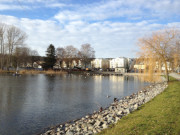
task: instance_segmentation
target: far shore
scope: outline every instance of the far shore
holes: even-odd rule
[[[66,74],[67,72],[66,71],[62,71],[48,70],[42,70],[44,71],[36,70],[20,70],[19,72],[18,70],[18,74]],[[4,70],[0,70],[0,73],[10,73],[15,74],[16,72],[17,71],[10,71]]]
[[[78,73],[76,74],[82,74],[82,73],[86,75],[113,75],[124,76],[122,75],[127,76],[146,76],[149,74],[145,73],[138,73],[132,72],[124,73],[118,72],[102,71],[89,71],[81,70],[83,71],[79,70],[81,71],[67,70],[41,70],[43,71],[39,70],[22,70],[18,71],[18,74],[61,74],[74,73],[72,74],[76,73],[74,74]],[[17,72],[15,71],[10,71],[4,70],[0,70],[0,73],[11,73],[13,74]],[[164,75],[162,74],[154,74],[157,75]]]

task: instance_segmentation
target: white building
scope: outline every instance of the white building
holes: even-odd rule
[[[167,62],[167,68],[170,72],[172,70],[170,62]],[[163,64],[162,67],[162,71],[163,71],[167,70],[165,68],[165,64]]]
[[[36,61],[38,62],[34,62],[33,65],[34,68],[42,69],[42,66],[44,62],[42,61]]]
[[[138,70],[143,71],[144,70],[146,66],[144,64],[140,63],[141,64],[136,64],[135,63],[134,68],[136,71],[140,71]]]
[[[119,67],[123,68],[127,68],[128,64],[128,62],[127,58],[123,57],[118,57],[120,58],[115,58],[110,60],[110,68],[115,68]]]
[[[148,65],[143,64],[143,62],[138,63],[140,64],[135,64],[134,67],[135,71],[142,72],[146,69],[147,66],[148,68]],[[167,68],[170,72],[172,69],[170,63],[171,62],[167,62]],[[165,71],[165,64],[161,64],[163,65],[160,65],[161,70],[164,71]],[[156,65],[154,70],[157,70],[159,67],[158,61],[157,63],[156,61]]]
[[[128,59],[124,57],[118,57],[120,58],[115,58],[110,60],[110,67],[111,69],[115,69],[115,72],[119,72],[123,73],[127,71],[128,65]]]
[[[91,67],[93,68],[102,69],[106,70],[105,69],[109,68],[109,59],[101,58],[96,58],[98,59],[93,59],[91,62]]]
[[[72,68],[77,67],[81,67],[81,60],[72,60],[71,62],[70,60],[68,64],[68,61],[62,61],[62,66],[61,64],[62,68]],[[69,66],[70,67],[68,67],[68,66]]]

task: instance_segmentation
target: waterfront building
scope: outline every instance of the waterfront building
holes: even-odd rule
[[[110,68],[115,70],[115,72],[119,72],[123,73],[127,72],[128,66],[128,59],[124,57],[119,57],[117,58],[112,59],[108,62],[110,62]]]
[[[98,69],[107,70],[109,67],[109,59],[107,58],[95,58],[97,59],[93,59],[91,62],[91,65],[92,69]]]
[[[42,64],[43,66],[44,61],[37,61],[33,63],[33,68],[42,69]]]

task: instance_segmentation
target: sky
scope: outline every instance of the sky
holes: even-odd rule
[[[138,51],[137,42],[139,38],[150,35],[154,31],[161,29],[173,27],[180,28],[180,0],[0,0],[0,22],[16,26],[28,34],[28,38],[26,42],[27,46],[38,51],[40,56],[45,56],[45,52],[50,43],[56,47],[64,47],[68,45],[72,45],[79,49],[82,44],[89,43],[95,49],[97,58],[136,57],[136,52]]]

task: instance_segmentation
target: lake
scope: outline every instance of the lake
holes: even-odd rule
[[[38,75],[24,75],[17,77],[10,75],[0,75],[0,135],[30,135],[40,133],[46,128],[52,126],[71,120],[77,119],[95,111],[98,111],[100,107],[106,108],[111,102],[112,104],[114,98],[118,98],[118,99],[136,92],[148,84],[149,83],[141,82],[137,77],[117,76],[88,76],[68,74],[62,75],[48,75],[40,74]],[[108,94],[110,97],[106,98]]]

